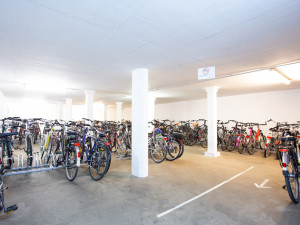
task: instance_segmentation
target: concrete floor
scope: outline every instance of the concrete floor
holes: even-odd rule
[[[0,224],[74,224],[187,224],[300,224],[300,204],[296,205],[291,202],[287,192],[281,188],[284,184],[284,179],[278,162],[273,154],[270,158],[265,159],[262,152],[257,152],[252,157],[246,153],[242,155],[236,152],[221,152],[221,157],[215,158],[203,157],[204,149],[199,146],[185,147],[185,152],[182,158],[171,162],[166,161],[160,164],[155,164],[149,157],[149,176],[145,178],[136,178],[131,176],[131,160],[119,160],[114,154],[111,168],[103,179],[97,182],[92,180],[86,167],[80,168],[79,173],[74,182],[70,182],[66,179],[64,169],[59,170],[21,175],[6,176],[4,182],[9,188],[5,193],[7,205],[18,203],[19,208],[17,211],[0,217]],[[254,168],[222,186],[182,207],[158,219],[157,215],[171,208],[202,193],[253,166]],[[270,181],[264,185],[272,188],[261,189],[257,188],[254,183],[260,184],[267,179]]]

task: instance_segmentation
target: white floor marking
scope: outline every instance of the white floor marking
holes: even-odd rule
[[[254,168],[254,165],[246,170],[236,175],[221,183],[202,193],[180,204],[162,213],[157,215],[158,219],[159,218],[166,215],[167,214],[189,203],[205,195],[214,190],[231,181],[245,173]]]
[[[263,186],[270,180],[267,179],[264,181],[259,185],[256,183],[254,183],[257,188],[270,188],[272,187],[267,187]]]

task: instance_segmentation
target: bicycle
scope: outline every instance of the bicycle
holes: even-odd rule
[[[4,171],[5,166],[4,165],[3,157],[4,155],[3,150],[0,146],[0,214],[2,210],[3,210],[5,214],[8,214],[12,212],[17,210],[18,208],[18,206],[17,205],[13,205],[8,207],[5,206],[4,199],[4,192],[7,188],[8,187],[4,188],[3,185],[4,185],[3,180],[3,176],[5,172]],[[0,139],[6,139],[8,136],[17,135],[17,131],[16,134],[12,133],[8,134],[0,134]]]
[[[89,167],[89,169],[90,175],[93,180],[97,181],[104,177],[104,176],[108,171],[110,166],[111,160],[111,153],[109,147],[109,143],[102,139],[106,137],[106,135],[100,132],[95,128],[91,127],[93,130],[97,132],[98,136],[99,137],[96,137],[90,134],[88,134],[89,128],[87,127],[91,126],[87,124],[83,124],[79,126],[86,126],[86,127],[83,132],[82,139],[80,143],[81,149],[82,149],[81,160],[87,163]],[[89,137],[90,141],[90,145],[88,146],[86,141]]]
[[[7,166],[5,166],[5,169],[12,169],[13,167],[14,159],[13,155],[14,149],[11,139],[12,136],[17,135],[18,135],[18,132],[13,132],[15,133],[4,133],[0,134],[0,138],[1,138],[0,142],[2,145],[1,147],[0,145],[1,150],[1,154],[2,162],[4,162],[4,158],[6,155],[7,159]]]
[[[289,129],[285,129],[283,136],[281,139],[282,143],[282,145],[279,150],[279,151],[281,155],[281,160],[282,172],[285,178],[285,183],[287,184],[283,186],[283,188],[287,188],[288,193],[291,200],[295,203],[299,203],[300,198],[299,185],[299,179],[300,173],[299,168],[300,164],[299,145],[300,136],[295,133],[291,132]],[[296,140],[298,139],[298,145],[296,141]],[[295,124],[291,124],[292,127]]]
[[[76,177],[78,172],[78,168],[80,165],[80,144],[78,141],[77,132],[75,131],[67,131],[66,141],[65,156],[65,166],[66,176],[69,181],[73,181]]]
[[[148,146],[149,152],[151,157],[155,163],[160,163],[165,160],[167,153],[167,148],[166,143],[162,136],[161,131],[159,128],[154,128],[153,132],[149,134],[148,139]]]

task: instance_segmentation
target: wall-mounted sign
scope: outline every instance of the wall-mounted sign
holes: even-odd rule
[[[210,67],[200,68],[198,70],[198,80],[208,79],[212,79],[215,78],[215,66]]]

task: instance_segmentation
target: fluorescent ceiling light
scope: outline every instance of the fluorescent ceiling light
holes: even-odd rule
[[[285,74],[287,74],[289,78],[290,77],[293,80],[300,80],[300,63],[295,63],[293,64],[292,64],[276,67],[280,70]]]
[[[290,85],[290,82],[291,78],[284,73],[279,69],[275,67],[275,68],[270,69],[273,71],[277,71],[276,72],[281,75],[282,79],[282,82],[288,85],[289,83]]]
[[[66,89],[61,87],[49,86],[45,85],[31,84],[25,84],[25,88],[30,91],[44,93],[51,93],[62,94],[66,92]]]

